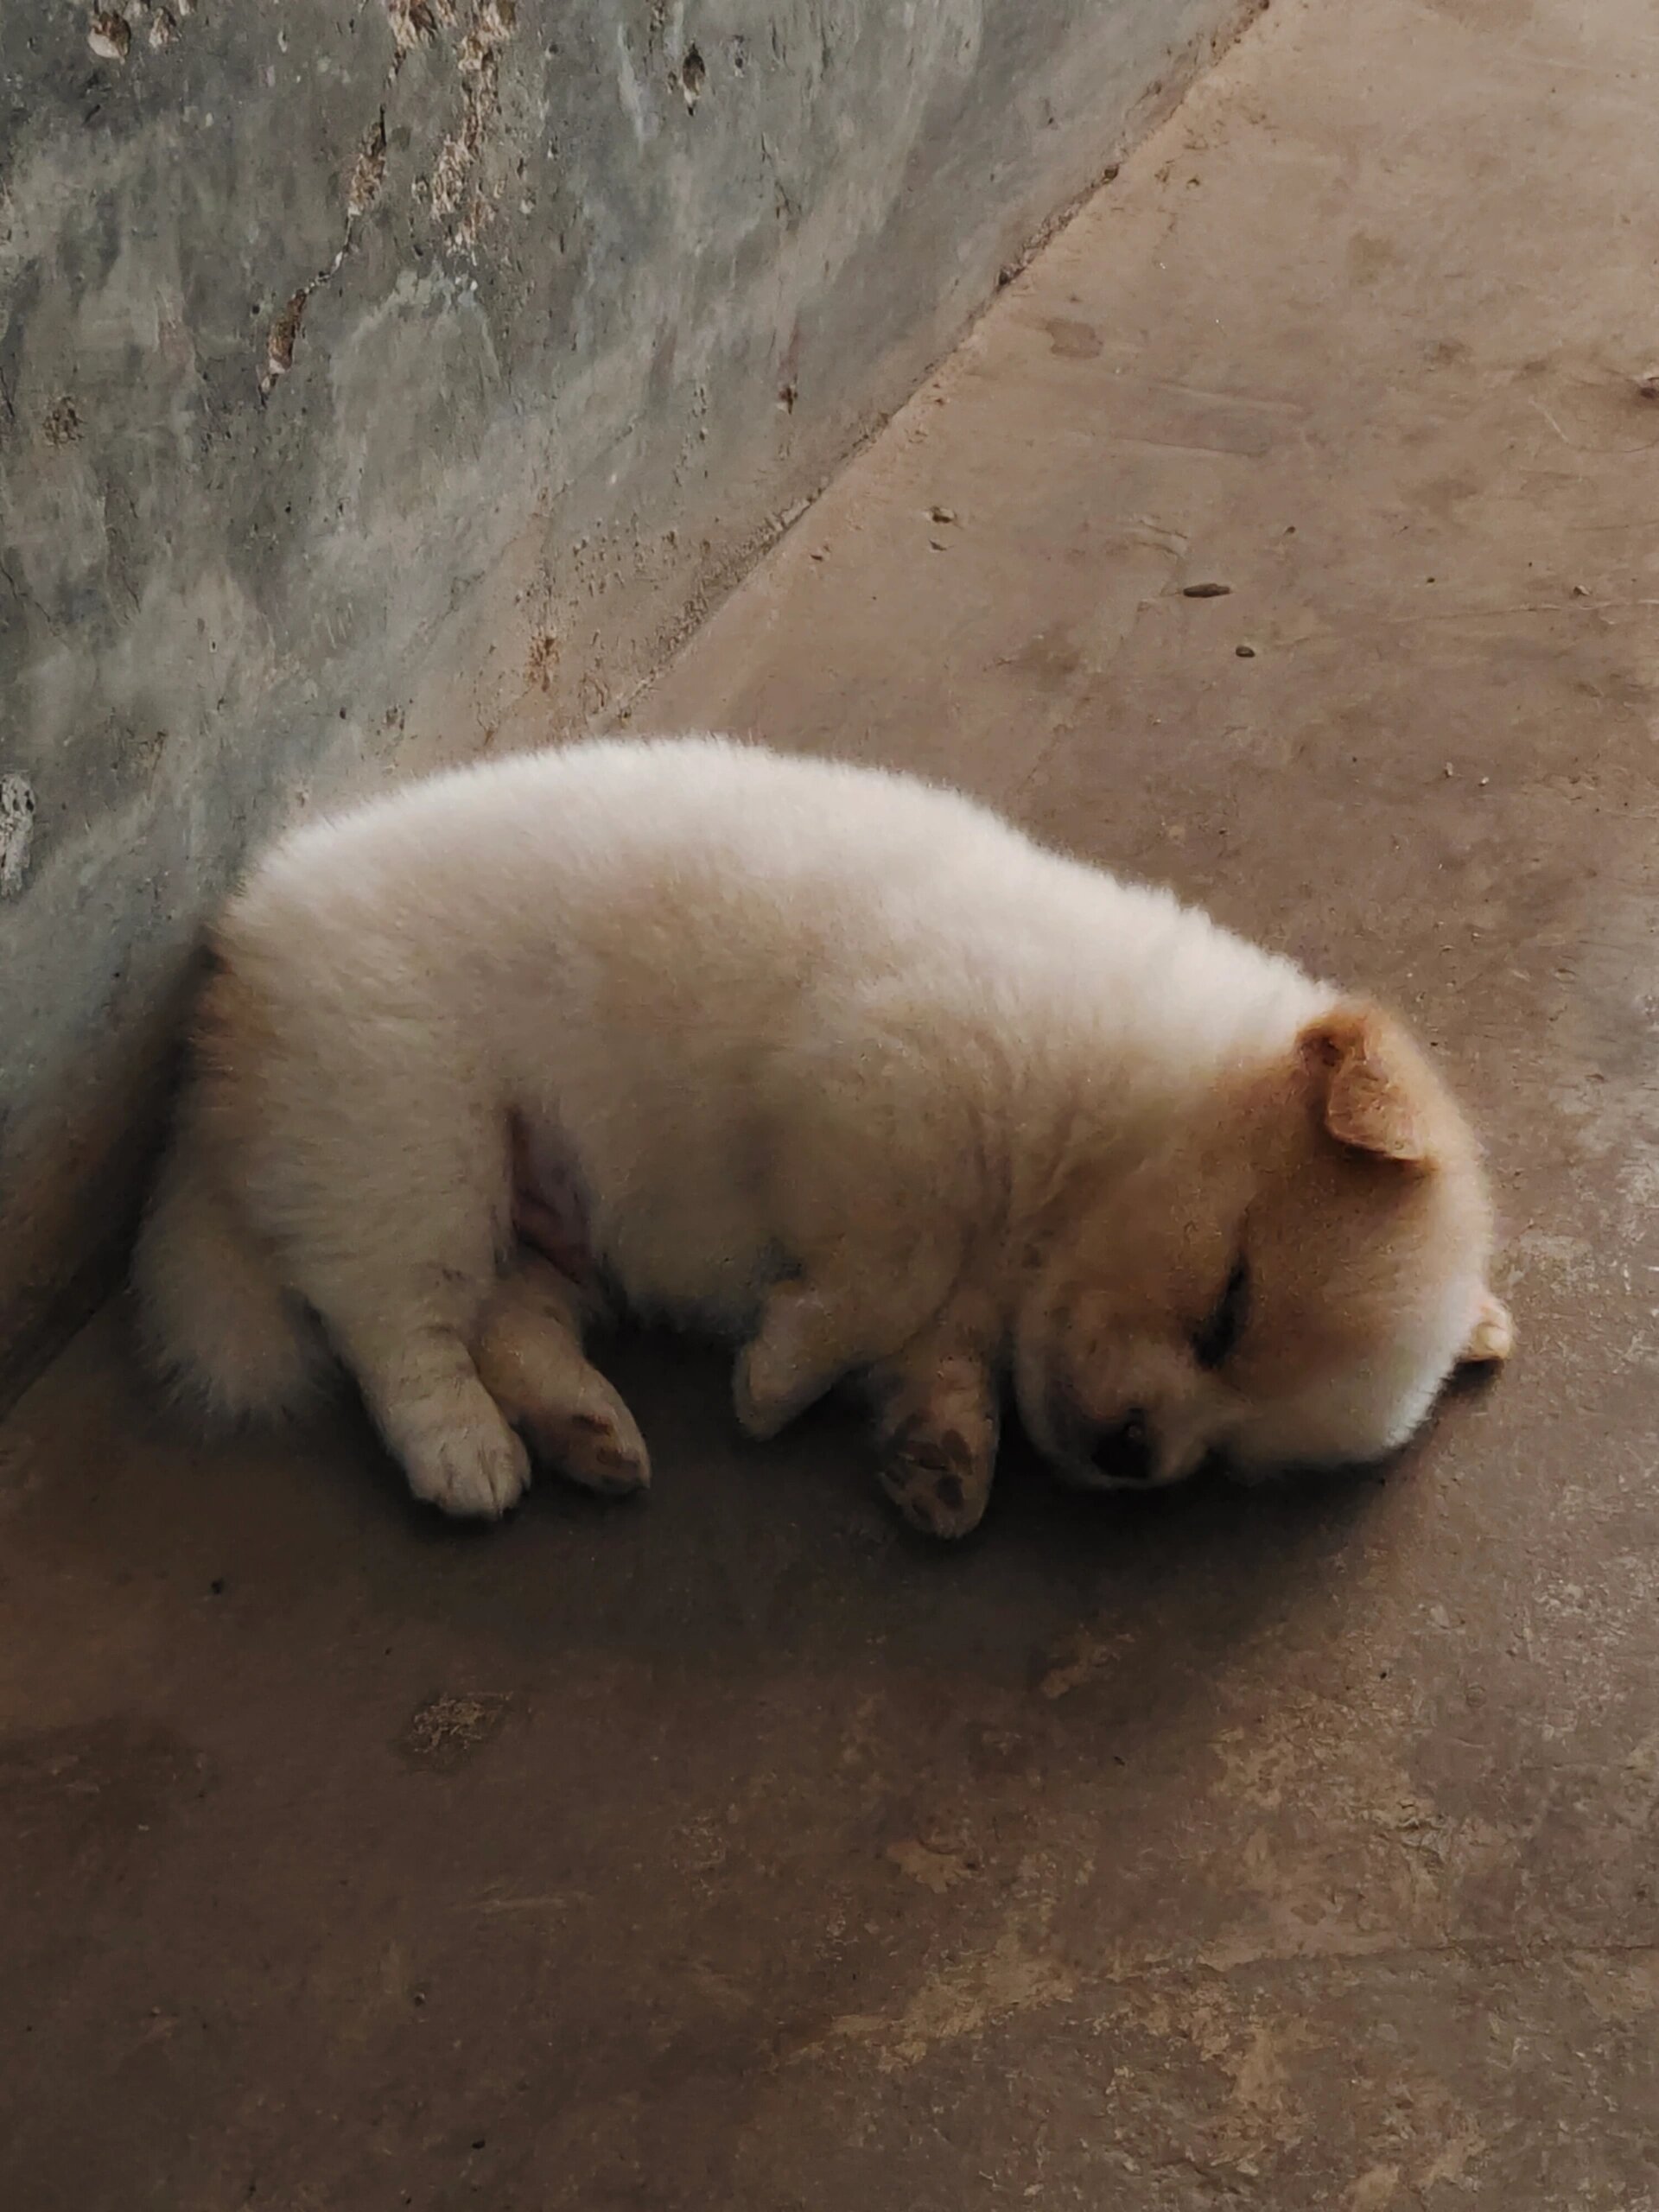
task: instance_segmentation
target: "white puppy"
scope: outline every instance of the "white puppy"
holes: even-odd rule
[[[1405,1439],[1458,1359],[1503,1357],[1510,1325],[1486,1287],[1490,1214],[1476,1145],[1441,1084],[1398,1027],[1176,903],[1042,849],[965,798],[896,776],[702,739],[590,743],[447,774],[292,836],[265,858],[219,922],[177,1127],[137,1255],[141,1301],[160,1362],[211,1408],[241,1416],[296,1406],[332,1352],[351,1372],[416,1492],[456,1514],[499,1515],[521,1494],[533,1452],[596,1488],[638,1488],[649,1476],[638,1428],[581,1349],[600,1276],[631,1306],[735,1335],[737,1418],[766,1438],[844,1376],[866,1377],[876,1411],[884,1485],[911,1521],[944,1535],[973,1528],[989,1494],[1004,1370],[1033,1439],[1065,1475],[1084,1484],[1175,1480],[1217,1446],[1247,1466],[1373,1458]],[[517,1219],[563,1268],[514,1243]]]

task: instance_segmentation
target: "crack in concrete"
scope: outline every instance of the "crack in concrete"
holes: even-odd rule
[[[258,382],[263,399],[291,366],[304,316],[312,296],[332,281],[344,264],[352,245],[357,222],[372,205],[385,174],[387,141],[384,105],[360,145],[348,182],[345,229],[340,245],[326,267],[293,293],[267,329],[264,366]]]
[[[361,141],[346,183],[345,227],[340,245],[328,263],[293,292],[268,327],[258,387],[263,400],[290,368],[311,299],[339,274],[353,246],[356,223],[372,208],[384,182],[387,162],[386,99],[391,94],[407,54],[460,21],[454,0],[383,0],[394,47],[377,118]],[[491,212],[482,193],[467,188],[499,107],[498,54],[516,27],[516,0],[480,0],[454,50],[454,65],[465,85],[461,126],[444,139],[430,178],[420,181],[434,217],[445,218],[463,210],[449,242],[462,251],[470,251]]]

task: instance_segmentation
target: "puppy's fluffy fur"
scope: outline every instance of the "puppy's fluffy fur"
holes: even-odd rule
[[[1217,1446],[1246,1466],[1371,1459],[1405,1439],[1458,1359],[1503,1357],[1509,1318],[1486,1289],[1490,1211],[1475,1141],[1440,1082],[1396,1024],[1151,891],[1052,855],[964,798],[896,776],[695,739],[589,744],[444,775],[290,837],[266,858],[219,921],[179,1121],[137,1256],[143,1310],[160,1362],[213,1410],[244,1416],[295,1407],[332,1354],[349,1369],[416,1492],[456,1514],[499,1514],[521,1493],[534,1455],[601,1489],[649,1479],[639,1430],[581,1349],[592,1290],[514,1246],[512,1127],[523,1130],[530,1180],[582,1191],[590,1251],[626,1304],[733,1334],[738,1419],[764,1438],[844,1376],[868,1382],[886,1487],[909,1519],[945,1535],[973,1527],[988,1496],[1004,1370],[1032,1435],[1063,1474],[1084,1484],[1176,1480]]]

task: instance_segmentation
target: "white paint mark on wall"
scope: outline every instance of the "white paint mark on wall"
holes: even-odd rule
[[[28,780],[18,773],[0,776],[0,897],[12,897],[21,893],[28,868],[35,809],[35,793]]]
[[[92,16],[87,34],[88,43],[93,54],[101,59],[120,62],[125,60],[130,45],[131,33],[130,25],[118,11],[101,10]]]
[[[619,92],[637,143],[642,146],[656,135],[657,118],[635,71],[624,26],[619,23],[616,28]]]

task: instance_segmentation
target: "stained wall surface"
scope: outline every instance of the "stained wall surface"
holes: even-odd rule
[[[700,617],[865,431],[910,391],[1048,218],[1105,168],[1248,10],[1241,0],[171,0],[103,10],[48,0],[0,10],[0,1382],[25,1372],[82,1290],[100,1287],[127,1226],[197,923],[256,838],[310,804],[499,742],[544,741],[606,715]]]

